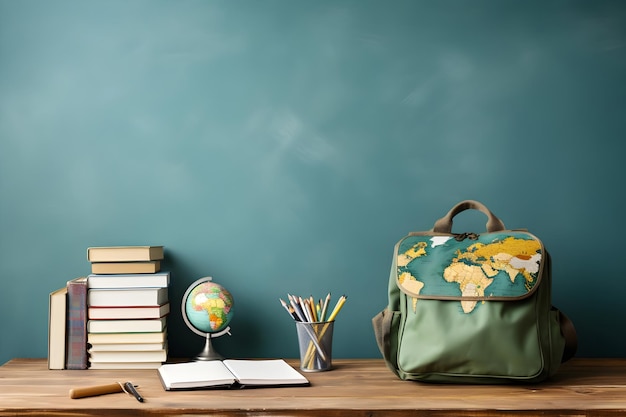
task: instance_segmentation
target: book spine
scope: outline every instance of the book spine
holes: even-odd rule
[[[87,340],[87,279],[75,280],[69,281],[67,285],[68,289],[68,294],[67,299],[68,303],[67,318],[67,348],[66,369],[88,369]]]

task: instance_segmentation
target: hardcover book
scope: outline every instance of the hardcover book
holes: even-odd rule
[[[92,274],[124,274],[147,273],[155,273],[160,271],[160,261],[135,262],[93,262],[91,265]]]
[[[161,260],[164,258],[164,250],[163,246],[113,246],[109,247],[89,247],[87,250],[87,257],[90,262],[133,262]]]
[[[154,288],[102,289],[90,289],[88,295],[88,300],[89,306],[96,307],[112,307],[151,306],[164,304],[168,301],[168,288]]]
[[[165,390],[211,388],[241,388],[249,386],[269,386],[308,385],[309,381],[300,373],[282,359],[252,360],[227,359],[222,361],[218,360],[165,364],[158,368],[158,373]]]
[[[167,358],[167,352],[166,348],[161,350],[143,351],[96,351],[90,350],[90,361],[92,364],[97,363],[109,363],[113,362],[118,363],[131,363],[154,362],[164,362]]]
[[[67,301],[68,305],[67,316],[67,348],[66,369],[87,369],[88,364],[87,345],[87,277],[80,277],[67,282]]]
[[[91,344],[89,351],[90,353],[95,352],[100,352],[105,351],[109,352],[128,351],[154,351],[167,349],[167,343],[105,343],[99,344],[95,344]]]
[[[140,369],[158,369],[162,365],[162,361],[155,362],[94,362],[90,364],[89,369],[99,369],[117,370]]]
[[[102,274],[92,274],[88,275],[88,288],[93,289],[138,288],[161,288],[168,287],[170,280],[170,272],[158,272],[160,273],[148,274],[116,274],[112,275]]]
[[[93,320],[131,319],[157,319],[168,315],[170,311],[170,303],[159,306],[159,305],[152,306],[138,307],[88,307],[88,319]]]
[[[66,347],[66,329],[67,307],[67,285],[49,294],[48,353],[48,369],[65,369]]]
[[[166,318],[165,317],[158,319],[136,320],[131,319],[123,320],[88,320],[88,333],[137,333],[160,332],[164,330],[166,325]]]
[[[88,333],[88,344],[113,344],[136,343],[166,343],[167,335],[166,329],[161,332],[133,333]]]

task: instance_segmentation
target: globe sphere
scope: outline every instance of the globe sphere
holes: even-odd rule
[[[234,300],[230,292],[220,285],[210,281],[204,281],[191,288],[185,301],[185,312],[188,322],[200,332],[209,333],[216,333],[221,331],[226,328],[232,319],[233,315]]]

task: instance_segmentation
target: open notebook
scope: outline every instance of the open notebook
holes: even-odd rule
[[[309,381],[291,366],[281,359],[256,360],[227,359],[222,361],[216,360],[166,364],[162,365],[158,368],[159,376],[165,390],[211,388],[240,388],[248,386],[275,386],[298,385],[308,385]]]

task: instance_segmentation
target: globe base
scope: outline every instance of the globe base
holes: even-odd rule
[[[198,354],[195,358],[195,360],[200,361],[222,360],[225,358],[221,355],[213,348],[211,340],[211,335],[207,333],[206,338],[205,346],[202,352]]]

